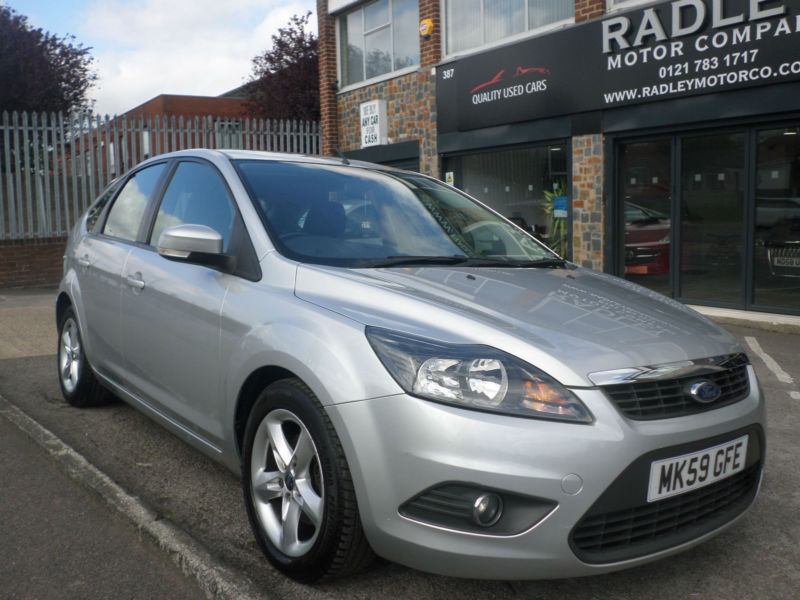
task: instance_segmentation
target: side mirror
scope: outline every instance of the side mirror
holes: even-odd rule
[[[226,272],[232,272],[235,258],[222,254],[223,242],[222,235],[208,226],[195,224],[186,224],[166,228],[159,237],[157,245],[157,252],[167,259],[204,265],[220,269]]]

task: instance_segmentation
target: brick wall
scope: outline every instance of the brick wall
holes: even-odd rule
[[[62,275],[63,259],[66,242],[65,238],[44,240],[0,241],[0,288],[34,288],[57,287]]]
[[[339,95],[338,104],[338,137],[342,151],[356,150],[360,148],[361,141],[359,104],[380,98],[387,101],[388,136],[390,143],[394,143],[418,140],[420,144],[420,168],[421,172],[438,177],[438,169],[435,92],[436,84],[436,76],[428,67],[416,72],[372,85],[364,87]]]
[[[420,22],[425,19],[430,18],[433,22],[433,32],[430,38],[426,40],[420,36],[420,63],[423,67],[437,64],[441,59],[441,43],[442,37],[440,11],[440,0],[419,0],[419,16]]]
[[[172,95],[162,94],[124,113],[121,117],[151,116],[204,117],[211,115],[224,118],[240,118],[247,117],[252,114],[248,109],[247,100],[239,98],[178,95]]]
[[[338,144],[337,101],[337,71],[335,19],[327,13],[328,0],[317,0],[317,7],[318,23],[320,90],[320,100],[322,139],[322,154],[327,155],[334,155]]]
[[[603,135],[573,136],[572,143],[573,164],[572,178],[573,234],[572,240],[573,260],[576,264],[599,271],[603,271],[603,249],[604,239],[603,208],[603,174],[604,170]]]
[[[605,14],[606,4],[606,0],[575,0],[575,22],[581,22],[600,17]]]

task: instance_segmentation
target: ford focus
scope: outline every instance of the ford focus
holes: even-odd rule
[[[713,536],[742,516],[757,496],[765,458],[764,399],[752,366],[737,341],[718,326],[680,304],[618,278],[581,268],[559,257],[525,231],[462,192],[424,175],[339,159],[234,151],[193,150],[158,156],[142,163],[109,186],[76,224],[68,243],[57,303],[59,382],[65,398],[73,406],[91,406],[118,396],[241,477],[244,501],[255,538],[273,566],[297,580],[312,581],[351,574],[378,556],[415,568],[446,575],[500,579],[554,578],[598,574],[669,556]]]

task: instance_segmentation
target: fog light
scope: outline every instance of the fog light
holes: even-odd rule
[[[481,527],[490,527],[498,522],[502,514],[503,505],[502,500],[497,494],[491,493],[487,493],[479,496],[475,501],[473,505],[472,517],[474,522]]]

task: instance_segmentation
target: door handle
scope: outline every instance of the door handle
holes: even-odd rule
[[[135,290],[143,290],[145,287],[145,283],[140,274],[136,272],[136,274],[127,276],[126,281],[129,286]]]

